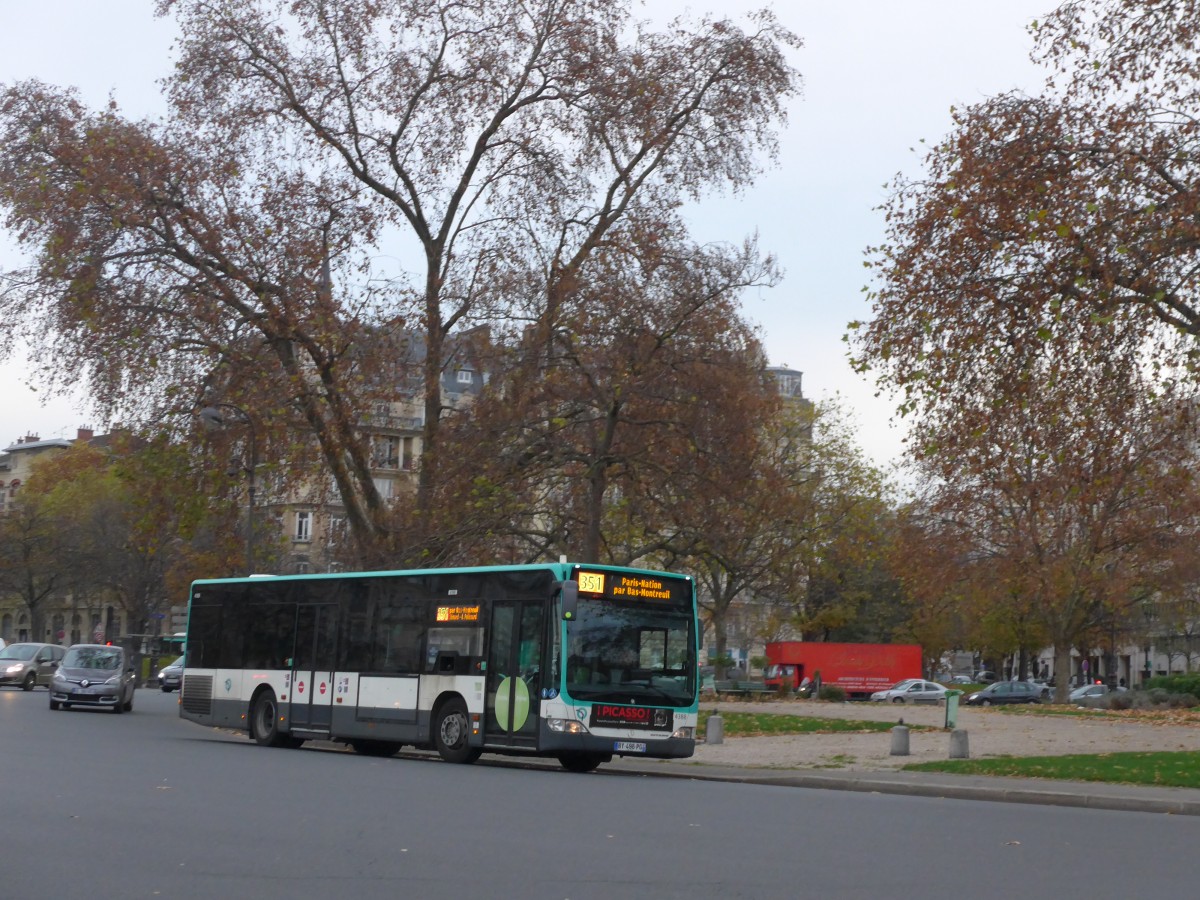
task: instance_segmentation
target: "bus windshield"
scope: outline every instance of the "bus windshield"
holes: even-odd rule
[[[575,699],[621,703],[644,702],[665,705],[688,705],[695,697],[695,670],[689,663],[693,656],[688,649],[696,642],[689,609],[621,603],[606,599],[592,599],[580,597],[576,619],[568,625],[567,668],[567,693]]]

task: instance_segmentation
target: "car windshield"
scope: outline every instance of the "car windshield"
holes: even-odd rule
[[[184,661],[184,656],[180,656],[173,661],[167,668],[182,668]]]
[[[12,644],[0,651],[0,659],[7,660],[11,659],[16,660],[28,660],[32,659],[37,650],[37,646],[30,644]]]
[[[912,679],[907,679],[896,683],[888,690],[896,690],[905,689],[912,683]]]
[[[69,650],[63,662],[63,668],[75,668],[109,670],[117,670],[120,666],[121,657],[120,650],[108,647],[77,647]]]

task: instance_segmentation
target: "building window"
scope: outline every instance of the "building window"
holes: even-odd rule
[[[342,516],[331,516],[329,522],[328,529],[326,535],[326,543],[331,546],[336,546],[344,542],[346,529],[346,519]]]
[[[308,574],[310,571],[310,562],[305,558],[298,558],[295,567],[297,574]]]
[[[308,511],[300,511],[296,513],[296,519],[295,540],[304,542],[311,541],[312,525],[312,513]]]
[[[392,436],[376,436],[372,442],[372,467],[377,468],[396,469],[400,467],[400,438]]]
[[[391,500],[394,494],[394,481],[390,478],[374,478],[373,481],[382,499],[387,500]]]
[[[461,384],[471,384],[473,380],[473,373],[468,370],[459,370],[457,373],[457,382]]]

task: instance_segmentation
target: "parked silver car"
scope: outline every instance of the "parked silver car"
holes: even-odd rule
[[[1123,685],[1116,688],[1110,688],[1104,683],[1099,684],[1087,684],[1074,689],[1070,693],[1068,698],[1070,702],[1076,703],[1091,700],[1096,700],[1111,693],[1121,693],[1127,690]]]
[[[157,674],[162,692],[171,692],[181,687],[184,667],[184,656],[180,656],[164,668]]]
[[[945,700],[947,689],[942,685],[920,679],[906,679],[885,690],[874,692],[870,699],[876,702],[891,702],[899,704],[910,703],[923,703],[938,704]]]
[[[51,710],[68,709],[74,705],[110,708],[118,714],[132,710],[136,684],[133,667],[122,647],[96,644],[76,644],[68,649],[52,680],[49,706]]]
[[[10,644],[0,650],[0,684],[18,685],[28,692],[38,685],[49,686],[55,669],[63,658],[66,648],[56,645],[40,643],[21,642]]]

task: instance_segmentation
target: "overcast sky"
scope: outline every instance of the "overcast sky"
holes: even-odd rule
[[[847,321],[868,317],[862,251],[882,239],[882,219],[875,209],[885,197],[884,185],[898,172],[918,173],[922,139],[933,142],[949,131],[949,108],[1015,88],[1036,92],[1043,76],[1029,60],[1027,25],[1055,6],[1054,0],[848,0],[841,2],[721,0],[646,0],[645,15],[658,17],[686,9],[740,17],[748,10],[768,5],[805,43],[793,60],[804,77],[804,96],[792,105],[778,166],[763,175],[753,190],[740,198],[717,197],[696,210],[692,223],[698,239],[736,242],[757,231],[762,249],[776,254],[786,272],[781,287],[749,293],[743,302],[747,317],[760,327],[771,362],[803,371],[805,395],[817,400],[839,395],[853,415],[867,457],[884,466],[900,455],[902,429],[892,424],[892,405],[848,366],[843,338]],[[155,81],[170,71],[172,23],[152,17],[153,0],[55,0],[49,3],[5,2],[0,33],[0,83],[33,77],[54,84],[76,86],[91,105],[101,105],[111,93],[129,117],[154,116],[164,109]],[[108,426],[88,412],[85,397],[46,400],[26,383],[24,359],[16,358],[0,365],[0,448],[29,432],[48,437],[73,437],[79,425]],[[0,242],[0,269],[17,261],[10,246]]]

